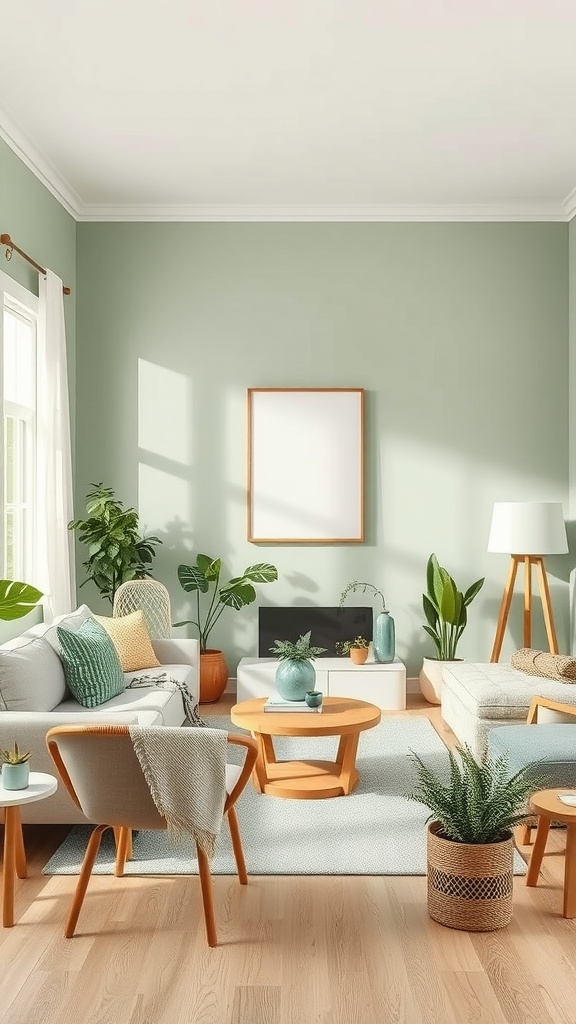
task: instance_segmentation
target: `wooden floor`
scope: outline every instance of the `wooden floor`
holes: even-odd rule
[[[242,889],[233,878],[214,876],[214,888],[220,947],[210,951],[205,942],[197,878],[176,877],[92,878],[75,939],[64,940],[62,930],[75,878],[41,876],[41,869],[68,829],[30,826],[24,830],[31,878],[17,884],[17,925],[0,933],[0,1024],[237,1024],[395,1024],[576,1024],[576,923],[560,917],[564,834],[556,829],[551,836],[540,887],[526,890],[523,877],[515,877],[515,912],[512,924],[503,931],[484,934],[465,933],[443,928],[427,918],[425,877],[255,877]],[[413,697],[407,714],[427,714],[447,743],[455,739],[441,724],[438,710]],[[223,713],[229,705],[222,701],[202,713]]]

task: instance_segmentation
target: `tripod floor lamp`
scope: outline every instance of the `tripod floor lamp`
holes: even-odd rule
[[[495,502],[493,512],[488,547],[488,552],[509,553],[511,557],[509,572],[502,600],[491,658],[491,662],[498,662],[513,594],[518,567],[524,565],[524,647],[530,648],[532,641],[532,567],[536,571],[540,590],[544,620],[550,653],[559,653],[547,577],[543,557],[547,554],[559,554],[568,552],[567,538],[561,503],[531,502]]]

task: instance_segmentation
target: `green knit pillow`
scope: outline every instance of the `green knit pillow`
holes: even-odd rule
[[[65,678],[70,691],[79,703],[88,708],[93,708],[107,701],[124,690],[125,680],[114,644],[103,627],[91,617],[83,622],[75,632],[60,626],[56,627]]]

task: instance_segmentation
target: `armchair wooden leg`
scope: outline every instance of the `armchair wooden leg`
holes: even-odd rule
[[[234,807],[230,806],[227,813],[228,822],[231,835],[233,850],[239,878],[240,884],[246,885],[248,882],[247,872],[236,812]]]
[[[121,877],[124,875],[125,863],[131,853],[131,829],[123,827],[115,831],[117,847],[114,873],[116,877]]]
[[[69,939],[73,936],[88,884],[100,845],[102,835],[108,825],[98,825],[93,831],[89,840],[76,889],[65,927],[64,936]]]
[[[215,922],[211,874],[209,862],[207,855],[197,845],[197,852],[199,872],[205,921],[207,939],[209,947],[216,947],[218,944]]]

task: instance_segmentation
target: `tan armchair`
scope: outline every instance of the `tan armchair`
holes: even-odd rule
[[[131,855],[131,829],[167,829],[167,823],[157,810],[132,743],[127,725],[80,725],[55,727],[46,736],[47,746],[58,772],[72,799],[89,821],[98,822],[90,837],[65,928],[65,938],[72,938],[103,834],[108,827],[114,828],[117,842],[116,876],[123,875],[126,858]],[[228,732],[228,744],[247,748],[243,766],[226,764],[226,797],[223,813],[228,821],[240,884],[247,884],[247,873],[234,804],[248,781],[257,756],[257,747],[254,739]],[[207,855],[196,845],[207,938],[209,946],[217,946],[210,867]]]

